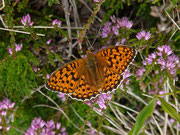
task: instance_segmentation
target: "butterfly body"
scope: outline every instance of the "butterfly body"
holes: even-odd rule
[[[125,71],[129,66],[134,59],[136,54],[136,51],[132,48],[130,48],[126,46],[115,46],[111,47],[108,47],[101,50],[95,54],[91,53],[87,53],[87,55],[85,59],[81,59],[75,60],[66,64],[58,69],[53,73],[52,74],[46,85],[46,87],[50,90],[56,91],[67,94],[74,99],[76,99],[82,101],[87,101],[98,96],[101,93],[108,93],[112,91],[117,89],[117,88],[121,83],[123,79],[123,74]]]
[[[94,87],[94,89],[98,89],[96,90],[101,91],[102,85],[103,87],[104,79],[104,73],[102,72],[103,70],[102,64],[101,66],[100,64],[97,57],[92,53],[88,53],[86,58],[84,59],[85,67],[86,67],[85,72],[86,72],[85,77],[90,87]]]

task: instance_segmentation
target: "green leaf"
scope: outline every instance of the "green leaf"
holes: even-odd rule
[[[128,134],[129,135],[137,135],[141,129],[143,125],[145,120],[150,116],[151,116],[152,113],[154,109],[156,101],[156,98],[155,98],[151,100],[149,104],[145,107],[143,109],[138,115],[136,118],[136,122],[134,126],[133,126],[131,130]]]
[[[180,124],[180,116],[175,109],[162,98],[158,97],[159,101],[160,99],[162,109],[166,112],[172,117],[178,121]]]

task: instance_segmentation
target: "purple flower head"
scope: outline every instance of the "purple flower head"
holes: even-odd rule
[[[172,61],[167,61],[166,64],[166,68],[171,69],[175,67],[175,63]]]
[[[116,20],[115,15],[112,15],[110,18],[113,23],[116,23]]]
[[[110,22],[106,22],[108,23],[105,23],[104,27],[102,29],[101,37],[104,38],[108,37],[109,34],[111,34],[111,27],[112,23]]]
[[[161,46],[163,47],[164,52],[168,55],[172,54],[173,52],[170,46],[166,45]]]
[[[118,42],[116,42],[115,46],[119,46],[121,44]]]
[[[85,102],[86,104],[90,106],[93,102],[93,100],[92,100]]]
[[[161,52],[163,52],[167,54],[168,55],[172,54],[173,52],[170,46],[166,45],[162,45],[162,47],[157,47],[157,49]],[[159,54],[158,52],[157,54]]]
[[[11,47],[8,48],[9,54],[11,54],[12,56],[13,52],[13,51]]]
[[[21,23],[25,26],[30,25],[28,26],[32,26],[34,22],[31,22],[31,18],[29,14],[25,15],[27,16],[23,16],[22,20],[21,18]]]
[[[127,41],[125,40],[127,39],[123,38],[120,43],[123,44]]]
[[[170,69],[170,74],[175,75],[176,73],[176,69],[174,68],[175,69]]]
[[[144,64],[145,66],[148,62],[149,65],[152,64],[153,61],[156,57],[156,53],[153,53],[149,55],[147,56],[149,57],[145,58]]]
[[[61,125],[61,123],[57,123],[56,125],[56,129],[60,129]]]
[[[4,116],[8,115],[7,114],[7,112],[5,111],[1,111],[1,115]]]
[[[60,99],[61,97],[62,102],[66,101],[65,100],[65,95],[61,93],[60,93],[57,95]]]
[[[55,52],[54,47],[55,46],[50,46],[49,48],[52,53],[54,53]]]
[[[92,123],[88,121],[86,125],[90,127],[92,127]]]
[[[110,93],[102,93],[101,95],[100,94],[97,100],[90,100],[90,101],[86,102],[86,104],[90,106],[92,104],[95,102],[97,103],[100,108],[100,111],[101,111],[101,109],[106,109],[107,105],[105,104],[106,103],[106,99],[107,101],[111,100],[112,96]],[[97,102],[96,101],[97,101]],[[98,108],[97,109],[98,109]]]
[[[144,73],[146,70],[143,66],[142,68],[137,71],[136,74],[140,77],[142,77]]]
[[[21,51],[22,47],[22,44],[16,44],[15,42],[15,48],[16,46],[15,50],[16,52]]]
[[[57,19],[55,19],[54,21],[53,19],[52,25],[57,25],[59,27],[63,26],[62,25],[62,21]]]
[[[50,39],[45,43],[50,44],[52,40],[52,39]]]
[[[46,127],[50,130],[54,129],[55,128],[55,124],[53,120],[51,120],[46,123]]]
[[[117,23],[118,27],[121,27],[129,29],[132,27],[133,23],[129,21],[127,17],[122,17],[124,18],[119,18],[117,19]]]
[[[150,39],[151,35],[151,33],[149,32],[145,32],[143,29],[141,32],[137,33],[136,37],[137,37],[140,41],[143,37],[145,41],[146,40]]]
[[[159,99],[157,99],[157,103],[156,101],[157,105],[161,106],[161,103]]]
[[[95,2],[99,2],[99,0],[92,0]]]
[[[91,129],[89,132],[90,135],[96,135],[96,133],[94,129]]]
[[[12,109],[14,107],[15,103],[10,101],[9,99],[4,99],[4,100],[0,102],[0,111],[6,109]]]
[[[43,127],[45,124],[45,122],[39,117],[40,118],[35,118],[31,123],[31,128],[35,130],[36,130]]]
[[[56,132],[49,129],[45,127],[41,129],[43,130],[42,131],[39,135],[55,135]]]
[[[157,63],[161,65],[161,69],[165,69],[166,65],[166,63],[164,59],[162,58],[164,57],[159,57],[161,58],[157,59]]]
[[[3,121],[3,119],[9,119],[9,120],[13,118],[12,112],[9,110],[12,110],[14,108],[15,104],[16,103],[12,102],[8,99],[3,99],[5,100],[0,101],[0,127],[1,133],[3,129],[4,131],[5,132],[10,130],[10,129],[9,125],[8,127],[9,121]]]
[[[112,31],[117,37],[119,35],[119,31],[118,30],[120,29],[116,26],[112,26]]]
[[[40,118],[36,118],[32,121],[31,126],[26,132],[25,135],[57,135],[55,134],[62,135],[67,135],[66,130],[65,132],[66,128],[61,128],[60,129],[61,125],[60,123],[55,124],[53,120],[47,121],[49,122],[45,122]]]
[[[173,124],[175,121],[176,120],[172,118],[169,120],[170,124]]]
[[[156,53],[151,53],[149,56],[150,58],[155,59],[156,57]]]
[[[35,71],[33,72],[37,72],[37,67],[32,67],[32,69]]]
[[[62,129],[61,127],[61,132],[65,132],[66,128],[64,126]]]
[[[98,99],[97,103],[101,109],[106,109],[107,105],[105,103],[106,100],[109,100],[107,101],[111,100],[112,96],[109,92],[109,94],[107,94],[104,93],[100,95]]]
[[[165,94],[165,91],[164,90],[160,90],[159,93],[159,95]],[[162,96],[161,95],[161,97],[162,97]]]
[[[179,57],[174,54],[171,55],[167,57],[167,61],[171,61],[175,63],[175,64],[179,64]]]
[[[124,80],[132,75],[129,70],[129,69],[125,71],[123,76],[123,80]]]
[[[9,125],[7,128],[6,126],[6,131],[9,131],[10,129]]]
[[[46,78],[49,79],[50,77],[49,73],[48,75],[47,73]]]

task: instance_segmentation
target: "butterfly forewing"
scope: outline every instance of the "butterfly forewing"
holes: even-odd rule
[[[71,62],[58,69],[53,73],[52,74],[46,84],[46,87],[50,90],[52,90],[57,91],[63,93],[73,93],[75,90],[80,77],[81,77],[84,69],[83,68],[83,59],[79,59]]]
[[[102,64],[117,74],[122,74],[127,68],[134,58],[136,53],[134,49],[132,48],[131,48],[124,46],[113,46],[115,47],[110,47],[100,50],[96,55],[98,59],[99,56],[100,61],[103,61]]]

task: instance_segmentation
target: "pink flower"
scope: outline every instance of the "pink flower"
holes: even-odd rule
[[[57,123],[56,125],[56,129],[60,129],[61,125],[61,123]]]
[[[7,128],[6,126],[6,131],[9,131],[10,129],[9,125]]]
[[[55,46],[50,46],[49,48],[52,53],[55,52],[54,47]]]
[[[142,77],[144,73],[146,70],[143,66],[142,68],[137,71],[136,74],[140,77]]]
[[[52,40],[52,39],[50,39],[45,43],[50,44]]]
[[[1,114],[2,116],[6,116],[7,112],[6,111],[2,111]]]
[[[12,56],[13,52],[11,47],[10,47],[8,48],[9,54],[11,54]]]
[[[149,32],[145,32],[144,30],[140,32],[136,35],[136,36],[140,41],[143,37],[145,41],[146,40],[150,39],[151,35],[151,33]]]
[[[55,19],[54,21],[53,19],[52,25],[57,25],[59,27],[63,26],[62,25],[62,21],[57,19]]]
[[[3,99],[5,100],[0,101],[0,128],[1,132],[4,132],[9,131],[10,127],[8,126],[9,122],[10,119],[14,117],[13,116],[11,113],[13,113],[11,111],[13,108],[15,104],[16,103],[12,102],[8,99]],[[8,121],[3,121],[3,119],[8,119]],[[5,131],[2,131],[3,130]]]
[[[57,95],[60,99],[61,97],[62,102],[66,101],[65,100],[65,95],[61,93],[60,93]]]
[[[127,41],[126,40],[124,37],[121,41],[121,44],[123,44]]]
[[[107,22],[107,24],[106,22],[103,28],[102,27],[101,37],[104,38],[108,37],[109,34],[111,34],[111,27],[112,23],[111,22]]]
[[[31,22],[31,18],[29,14],[26,15],[22,17],[24,18],[21,19],[21,23],[25,26],[30,25],[28,26],[32,26],[34,22]]]
[[[110,93],[104,93],[100,95],[99,96],[97,102],[96,102],[100,108],[100,110],[98,107],[97,109],[101,111],[101,109],[105,109],[106,109],[107,105],[105,104],[107,99],[107,101],[111,100],[112,96]],[[97,100],[91,100],[85,103],[90,106],[92,104]]]
[[[162,45],[162,46],[161,48],[160,46],[156,48],[161,52],[163,52],[167,54],[168,55],[172,54],[173,52],[170,46],[166,45]]]
[[[16,48],[15,49],[16,52],[21,51],[22,47],[22,44],[17,44],[15,43]]]
[[[127,17],[121,17],[123,18],[118,18],[117,20],[117,24],[120,28],[121,27],[129,29],[132,27],[133,23],[129,21]]]
[[[47,73],[46,78],[49,79],[50,77],[49,73],[48,75]]]
[[[33,72],[37,72],[37,68],[36,67],[32,67],[32,69],[35,71]]]
[[[99,2],[99,0],[92,0],[95,2]]]
[[[66,130],[65,132],[66,128],[65,127],[61,128],[59,127],[61,127],[61,123],[59,123],[55,124],[53,120],[51,120],[47,122],[44,121],[40,118],[35,118],[32,122],[30,128],[29,127],[25,134],[26,135],[38,135],[36,134],[43,135],[67,135]]]

